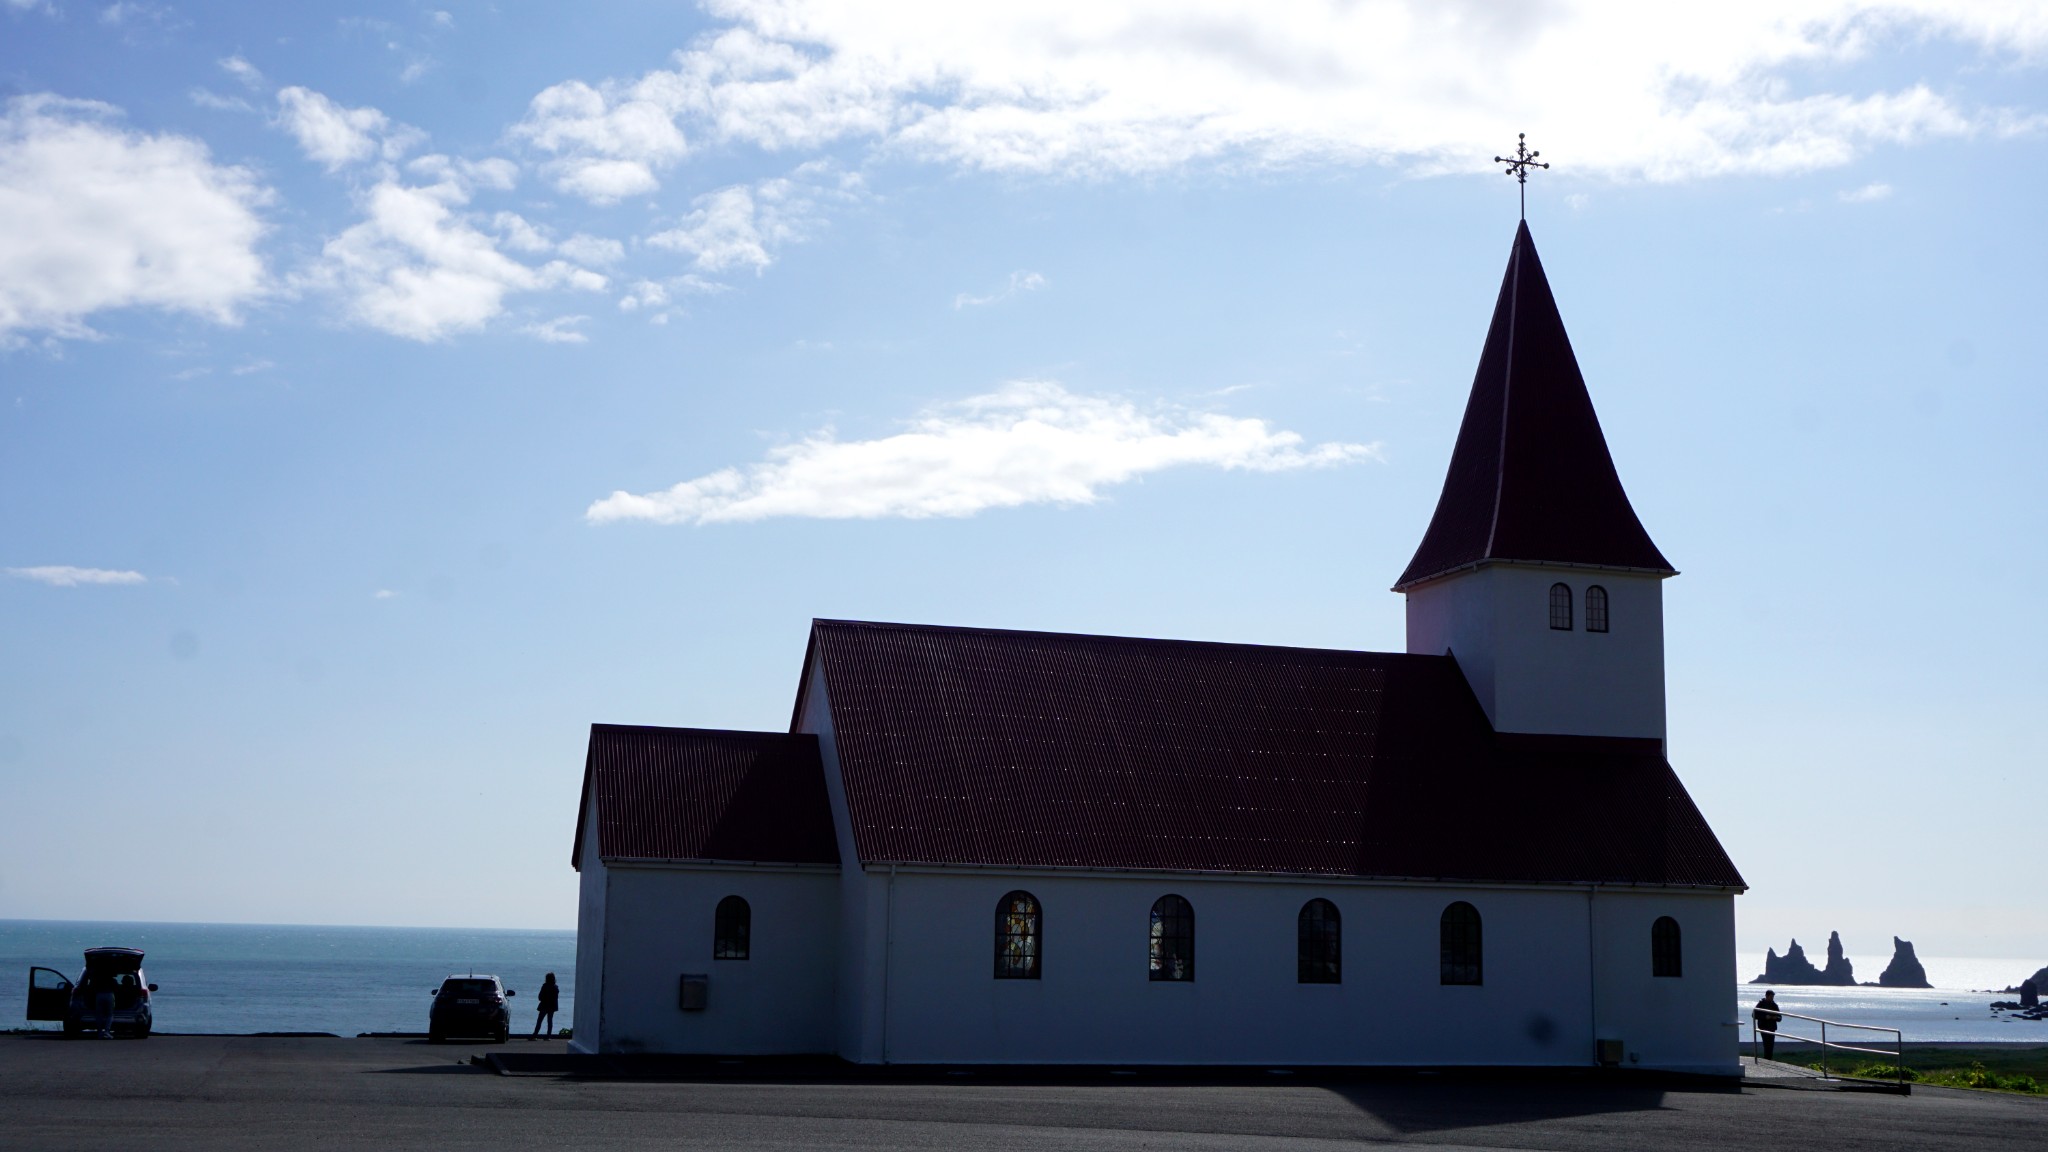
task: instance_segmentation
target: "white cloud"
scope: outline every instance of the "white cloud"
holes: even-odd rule
[[[621,310],[630,312],[635,310],[660,308],[668,303],[670,298],[665,285],[651,280],[642,280],[632,285],[620,299],[618,305]]]
[[[375,158],[394,159],[424,139],[424,134],[408,126],[395,124],[381,111],[373,107],[345,108],[318,92],[295,86],[278,91],[279,121],[296,139],[305,154],[332,172],[349,165]]]
[[[430,22],[438,28],[453,28],[455,24],[455,18],[451,12],[444,10],[434,10],[429,13]]]
[[[118,111],[108,105],[37,95],[8,100],[0,117],[0,346],[29,330],[76,338],[92,335],[84,318],[103,309],[143,306],[190,313],[224,323],[235,323],[238,307],[263,292],[267,277],[256,246],[266,227],[255,212],[270,196],[247,169],[215,164],[203,143],[178,135],[133,133],[114,124]]]
[[[864,441],[839,441],[829,429],[771,451],[766,460],[741,468],[729,467],[644,496],[619,491],[590,505],[585,516],[592,524],[641,519],[666,524],[747,521],[786,516],[838,519],[969,516],[984,510],[1042,503],[1083,506],[1100,500],[1100,489],[1165,469],[1190,465],[1267,472],[1337,465],[1379,457],[1377,446],[1341,443],[1306,446],[1297,433],[1273,429],[1263,420],[1159,406],[1147,409],[1121,399],[1075,395],[1052,381],[1027,381],[926,412],[900,434]]]
[[[480,230],[465,208],[471,194],[467,185],[453,175],[429,185],[406,185],[389,174],[360,196],[365,219],[329,241],[307,284],[342,293],[353,321],[405,338],[429,342],[482,327],[502,312],[507,294],[557,288],[596,291],[606,288],[607,277],[558,259],[535,268],[499,251],[500,240]]]
[[[85,585],[134,585],[148,582],[148,577],[136,571],[89,568],[59,565],[12,568],[1,569],[7,576],[34,581],[55,587],[71,587]]]
[[[671,166],[688,154],[687,141],[673,119],[679,108],[663,85],[642,84],[602,90],[575,80],[550,87],[533,98],[527,115],[513,130],[513,134],[555,157],[546,167],[559,190],[598,204],[611,204],[623,198],[652,192],[661,187],[655,171]]]
[[[265,87],[267,82],[261,72],[251,63],[238,55],[221,58],[217,64],[251,91],[258,91]]]
[[[253,359],[231,369],[231,375],[242,376],[256,374],[272,370],[277,366],[274,361],[267,359]]]
[[[933,0],[713,0],[706,7],[727,25],[678,53],[673,67],[597,86],[573,80],[542,91],[517,131],[556,157],[558,186],[598,200],[654,190],[658,170],[685,155],[684,139],[800,151],[852,140],[889,154],[973,169],[1090,177],[1162,171],[1197,163],[1259,168],[1322,164],[1390,164],[1413,173],[1476,171],[1521,128],[1574,171],[1608,178],[1674,180],[1738,173],[1788,173],[1838,166],[1875,145],[2040,128],[2039,112],[1973,107],[1930,83],[1871,90],[1856,62],[1939,39],[2031,67],[2048,58],[2048,7],[2031,0],[1725,0],[1713,5],[1642,4],[1639,0],[1566,0],[1521,4],[1482,0],[1154,0],[1039,0],[966,4]]]
[[[430,154],[415,158],[405,165],[407,171],[422,176],[431,182],[456,181],[470,187],[510,190],[516,187],[519,173],[517,165],[508,159],[494,157],[481,160],[454,159],[442,154]]]
[[[956,295],[953,305],[955,310],[971,307],[980,307],[995,304],[1021,292],[1033,292],[1046,287],[1047,281],[1040,273],[1028,271],[1017,271],[1011,273],[1005,286],[991,294],[979,295],[961,293]]]
[[[1854,203],[1874,202],[1889,198],[1894,190],[1890,184],[1879,182],[1873,182],[1857,189],[1844,191],[1838,195],[1843,202]]]
[[[248,101],[240,97],[230,96],[223,96],[203,87],[193,87],[188,92],[188,96],[195,105],[212,110],[251,113],[257,111]]]
[[[647,237],[647,244],[687,254],[698,271],[715,273],[736,267],[752,268],[757,274],[772,263],[780,247],[802,240],[817,223],[817,200],[820,195],[846,195],[838,189],[822,188],[810,182],[826,170],[816,163],[800,167],[792,176],[767,179],[750,186],[734,185],[694,197],[692,210],[674,227]],[[838,188],[849,187],[843,180]]]
[[[373,594],[373,599],[380,600],[386,600],[398,598],[400,594],[396,591],[389,589],[378,589]]]
[[[575,328],[589,320],[587,315],[558,316],[547,321],[526,327],[523,331],[544,342],[575,344],[587,343],[589,337]]]

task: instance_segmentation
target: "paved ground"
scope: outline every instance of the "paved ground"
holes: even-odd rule
[[[1314,1149],[1337,1148],[1717,1149],[1739,1147],[1945,1150],[2048,1147],[2048,1101],[1923,1088],[1910,1097],[1762,1088],[1710,1091],[1572,1082],[1474,1080],[1411,1076],[1319,1084],[1282,1076],[1263,1082],[1180,1084],[1079,1076],[1069,1083],[987,1083],[984,1076],[896,1082],[849,1081],[841,1078],[705,1082],[584,1080],[547,1076],[501,1076],[466,1062],[473,1052],[541,1053],[560,1046],[515,1043],[503,1049],[401,1040],[159,1036],[145,1041],[68,1041],[44,1034],[0,1036],[0,1146],[12,1150],[56,1148],[421,1148],[1040,1149]]]

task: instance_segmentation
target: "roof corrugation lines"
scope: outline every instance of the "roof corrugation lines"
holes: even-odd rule
[[[1495,736],[1453,659],[1442,657],[818,620],[811,657],[821,663],[857,852],[863,862],[1277,873],[1472,880],[1741,886],[1741,879],[1653,741]]]
[[[584,796],[571,863],[580,868],[584,831],[594,799],[599,856],[604,859],[693,860],[837,865],[837,848],[816,737],[809,735],[630,726],[593,724],[587,755]]]

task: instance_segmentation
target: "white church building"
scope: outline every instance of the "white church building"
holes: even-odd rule
[[[787,734],[594,725],[573,852],[581,893],[572,1048],[583,1052],[831,1056],[865,1064],[1620,1066],[1736,1075],[1734,901],[1745,883],[1667,761],[1661,585],[1676,573],[1647,535],[1622,488],[1526,224],[1518,230],[1439,503],[1418,551],[1393,588],[1407,600],[1407,652],[1381,653],[848,621],[814,621]]]

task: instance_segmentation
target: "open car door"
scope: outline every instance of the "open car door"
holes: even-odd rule
[[[31,967],[29,974],[29,984],[26,1019],[30,1021],[61,1021],[65,1019],[73,989],[72,981],[56,970],[40,967]]]

